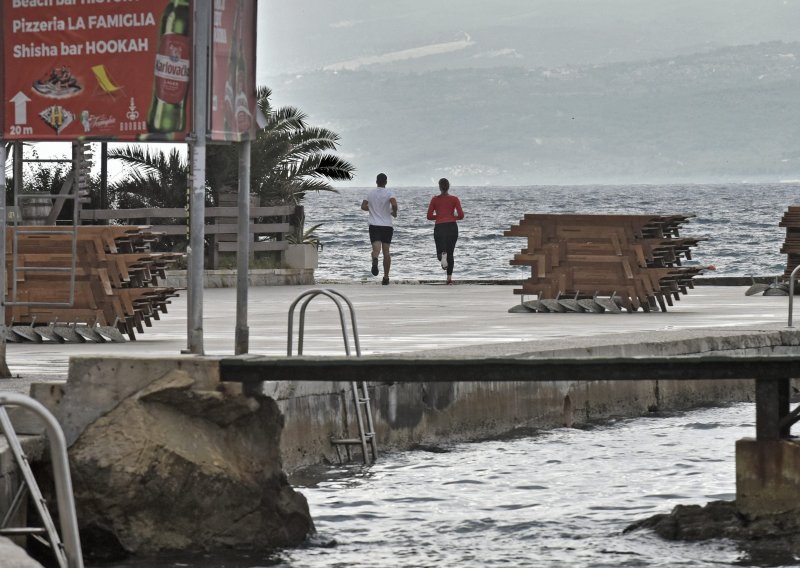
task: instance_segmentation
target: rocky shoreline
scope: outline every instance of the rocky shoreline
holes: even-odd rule
[[[694,542],[710,540],[728,540],[736,542],[747,556],[746,563],[761,565],[797,565],[800,555],[800,514],[796,511],[790,511],[778,514],[755,517],[743,514],[738,509],[735,501],[712,501],[703,506],[697,505],[677,505],[669,514],[658,514],[630,525],[622,532],[625,534],[641,530],[651,530],[657,535],[665,540]]]

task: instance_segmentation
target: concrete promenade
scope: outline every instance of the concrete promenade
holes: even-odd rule
[[[288,310],[294,298],[309,288],[332,288],[347,296],[354,305],[363,354],[391,354],[446,349],[451,353],[498,355],[524,352],[531,349],[576,347],[601,341],[605,343],[646,341],[649,332],[678,339],[687,334],[696,335],[704,329],[753,332],[787,330],[788,296],[745,296],[746,286],[696,286],[664,313],[573,314],[508,313],[509,308],[521,302],[512,285],[485,285],[469,284],[450,286],[406,283],[381,286],[371,282],[363,284],[319,284],[315,286],[283,286],[251,287],[249,293],[250,354],[277,355],[286,354]],[[7,360],[15,379],[0,380],[0,389],[27,393],[27,386],[31,381],[65,379],[70,355],[176,356],[186,347],[186,296],[184,292],[169,305],[169,310],[133,342],[94,344],[7,344]],[[204,290],[204,346],[206,355],[233,355],[234,349],[236,294],[235,288],[216,288]],[[331,300],[320,295],[308,305],[304,349],[305,355],[344,355],[338,312]],[[295,317],[293,345],[297,346],[299,307]]]

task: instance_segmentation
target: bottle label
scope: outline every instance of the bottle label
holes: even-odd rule
[[[181,34],[164,34],[161,39],[159,52],[156,57],[155,64],[155,80],[156,86],[155,90],[157,98],[169,104],[177,104],[183,102],[188,89],[190,74],[190,61],[189,57],[191,48],[188,37]]]
[[[249,131],[252,123],[252,116],[250,110],[249,100],[244,92],[240,92],[236,99],[236,103],[235,112],[238,130],[239,133],[241,133]]]

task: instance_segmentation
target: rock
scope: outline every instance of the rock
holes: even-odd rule
[[[652,530],[661,537],[667,540],[674,540],[695,541],[719,538],[725,538],[742,530],[745,520],[737,511],[734,502],[718,501],[707,504],[704,508],[698,505],[678,505],[668,514],[660,514],[638,522],[626,528],[625,533],[643,528]]]
[[[789,563],[793,565],[800,552],[800,511],[791,511],[779,514],[760,517],[749,517],[739,512],[734,501],[714,501],[703,506],[695,505],[678,505],[668,514],[660,514],[637,522],[627,527],[623,532],[626,533],[642,529],[649,529],[665,540],[698,541],[716,539],[725,539],[737,542],[745,551],[753,561],[766,562],[770,565],[782,564],[787,558],[793,561]]]
[[[237,547],[263,550],[301,544],[314,529],[305,498],[290,486],[282,469],[279,446],[284,420],[273,399],[247,397],[219,382],[217,391],[198,386],[186,371],[175,369],[126,398],[86,428],[69,450],[77,510],[86,556],[114,550],[140,554],[171,550],[200,551]]]

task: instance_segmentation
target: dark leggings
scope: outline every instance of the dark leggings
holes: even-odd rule
[[[434,238],[436,247],[437,257],[441,260],[443,254],[447,254],[447,274],[452,276],[454,265],[454,251],[458,237],[458,226],[456,222],[451,222],[447,223],[439,223],[434,226]]]

